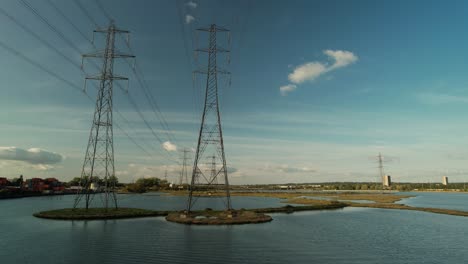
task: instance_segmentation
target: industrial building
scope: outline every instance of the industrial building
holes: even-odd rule
[[[447,184],[448,186],[448,177],[447,176],[443,176],[442,179],[442,184],[446,186]]]
[[[383,186],[386,187],[390,187],[391,185],[391,176],[389,175],[385,175],[382,180],[383,182]]]

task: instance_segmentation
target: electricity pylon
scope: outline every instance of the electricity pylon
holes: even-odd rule
[[[384,173],[383,158],[380,152],[379,151],[378,160],[379,166],[378,166],[380,174],[380,179],[382,182],[382,187],[384,187],[384,175],[385,177]]]
[[[219,197],[223,200],[227,210],[232,209],[230,195],[229,183],[225,156],[218,96],[218,74],[230,74],[229,72],[219,69],[217,65],[217,53],[227,53],[230,51],[217,46],[217,33],[227,33],[230,40],[229,30],[213,24],[210,27],[197,29],[197,31],[206,32],[209,34],[208,43],[208,48],[196,49],[195,52],[203,52],[207,54],[208,58],[208,65],[206,69],[194,71],[194,74],[206,74],[206,84],[204,110],[203,111],[197,147],[195,155],[187,207],[187,211],[190,213],[196,201],[197,191],[208,190],[215,188],[221,188],[225,193],[225,197]],[[215,173],[214,177],[210,177],[210,167],[201,165],[200,161],[203,161],[205,152],[212,153],[216,153],[216,157],[219,161],[220,169]],[[212,185],[213,182],[218,179],[220,175],[224,184]]]
[[[373,157],[373,159],[377,158],[379,173],[379,178],[380,178],[377,182],[378,184],[379,180],[382,184],[382,188],[385,189],[386,185],[387,184],[385,183],[390,184],[390,182],[386,182],[385,175],[384,167],[384,163],[389,162],[396,160],[400,160],[399,159],[398,157],[390,157],[386,156],[384,157],[380,152],[378,155]]]
[[[186,184],[189,184],[188,179],[188,170],[187,168],[188,162],[187,162],[189,158],[187,154],[190,152],[188,149],[184,148],[182,151],[183,155],[182,162],[182,166],[179,181],[179,186],[182,186],[184,183],[184,179]]]
[[[81,174],[80,183],[81,189],[79,190],[74,202],[74,208],[78,207],[82,199],[84,198],[86,210],[90,207],[95,195],[104,195],[101,198],[105,209],[111,207],[108,203],[112,203],[112,207],[118,207],[116,196],[114,192],[116,180],[115,175],[114,156],[113,133],[113,80],[129,80],[126,77],[114,75],[113,71],[115,58],[133,58],[133,55],[120,53],[115,49],[116,34],[127,34],[127,38],[130,32],[116,28],[112,20],[106,29],[95,29],[94,33],[106,34],[106,46],[104,50],[82,55],[82,59],[89,58],[102,58],[102,64],[101,72],[94,76],[87,76],[85,79],[85,87],[87,80],[95,80],[99,81],[99,86],[95,108],[94,117],[92,124],[87,148]],[[99,186],[99,180],[103,181],[104,186]]]

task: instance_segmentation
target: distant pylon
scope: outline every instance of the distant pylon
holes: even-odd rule
[[[210,181],[215,185],[219,184],[218,183],[217,178],[217,173],[216,160],[216,156],[214,155],[210,157],[211,159],[211,174]]]
[[[205,100],[197,147],[195,155],[187,207],[187,212],[191,211],[197,199],[197,191],[217,189],[220,188],[225,192],[225,196],[221,197],[224,202],[226,210],[232,209],[230,195],[229,182],[228,178],[222,131],[221,120],[219,109],[218,92],[218,74],[230,74],[229,72],[222,70],[217,67],[217,53],[227,53],[230,51],[222,48],[217,45],[217,33],[228,33],[227,38],[229,42],[229,30],[212,24],[209,28],[201,28],[196,30],[209,33],[208,44],[208,48],[196,49],[196,52],[205,52],[208,56],[208,65],[206,69],[194,71],[194,74],[206,74],[206,81]],[[216,157],[219,161],[220,169],[215,173],[214,177],[210,177],[210,168],[199,162],[207,159],[203,158],[205,152],[212,153],[216,153]],[[213,181],[217,180],[220,175],[224,184],[213,185]]]
[[[383,158],[380,152],[379,151],[378,159],[379,165],[380,179],[382,182],[382,186],[384,186],[384,175],[385,177],[384,173]]]
[[[187,162],[189,158],[187,154],[190,152],[190,151],[185,148],[182,151],[183,154],[181,171],[179,181],[179,186],[182,186],[184,183],[184,179],[186,184],[189,184],[188,179],[188,172],[187,165],[188,167],[188,162]]]
[[[134,57],[133,55],[125,54],[116,51],[115,46],[116,34],[128,34],[131,32],[116,28],[112,20],[110,24],[106,29],[96,29],[93,33],[101,33],[106,35],[106,46],[104,50],[88,54],[82,55],[83,58],[102,58],[102,68],[100,73],[94,76],[87,76],[85,82],[86,87],[86,80],[98,80],[100,83],[95,107],[94,118],[92,124],[87,148],[81,174],[80,183],[81,189],[79,190],[74,202],[74,208],[77,208],[84,197],[86,210],[91,206],[94,196],[103,194],[102,204],[106,209],[110,207],[118,207],[116,196],[114,192],[116,180],[115,175],[114,156],[113,133],[113,80],[128,80],[128,78],[117,76],[113,74],[114,62],[114,58],[125,58]],[[98,186],[100,181],[105,186]]]

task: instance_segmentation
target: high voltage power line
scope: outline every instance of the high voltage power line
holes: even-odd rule
[[[47,73],[57,79],[65,83],[72,88],[76,89],[82,93],[93,103],[93,100],[81,87],[67,80],[41,64],[36,62],[23,54],[19,51],[9,46],[0,40],[0,46],[12,54],[24,60],[34,66]],[[132,141],[137,147],[148,155],[154,157],[153,155],[149,153],[140,145],[123,129],[116,123],[114,123],[118,129]],[[113,110],[122,116],[120,112],[116,109]]]
[[[73,43],[73,42],[66,38],[62,32],[57,29],[53,24],[48,21],[48,19],[43,16],[33,7],[25,0],[20,0],[21,3],[32,12],[33,12],[36,17],[37,17],[42,21],[53,31],[65,42],[76,51],[80,54],[83,52]]]
[[[128,99],[133,107],[134,107],[145,124],[160,143],[163,144],[164,142],[154,131],[147,120],[144,117],[144,116],[131,96],[127,90],[126,94]],[[48,22],[48,20],[39,14],[39,12],[29,5],[26,0],[21,0],[23,4],[31,10],[37,16],[43,21],[67,43],[71,43],[61,32]],[[175,142],[175,137],[173,136],[171,137],[167,132],[169,128],[158,107],[153,97],[153,104],[150,103],[153,108],[155,107],[159,113],[159,119],[157,114],[155,113],[158,120],[160,120],[160,123],[168,137],[169,141],[172,138]],[[81,4],[77,1],[77,3],[93,24],[96,24],[95,20],[92,17]],[[166,151],[170,157],[170,159],[178,163],[178,161],[172,157],[168,151]],[[105,11],[98,0],[96,2],[101,10]],[[140,84],[143,82],[140,79],[137,74],[135,74]],[[148,100],[148,93],[152,95],[150,92],[145,91],[145,95]],[[83,52],[75,46],[75,50],[80,53]],[[84,38],[89,42],[94,46],[94,43],[87,38]],[[105,16],[111,19],[111,18],[107,12],[105,12]],[[93,65],[98,69],[100,67],[93,62]],[[117,82],[117,86],[122,89],[121,84]],[[129,47],[128,41],[124,43]],[[130,68],[135,71],[134,67]],[[142,90],[144,90],[143,86],[142,84]],[[161,119],[163,120],[161,123]]]
[[[52,6],[55,11],[66,21],[85,39],[89,42],[91,42],[94,48],[94,45],[87,35],[80,30],[79,27],[74,24],[73,21],[70,20],[51,0],[47,0],[48,4]]]
[[[69,85],[69,86],[82,92],[90,99],[89,95],[85,91],[75,84],[67,80],[53,71],[47,68],[43,65],[29,58],[22,53],[2,42],[0,42],[0,46],[1,46],[8,51],[59,80]],[[8,18],[36,39],[70,63],[75,67],[82,70],[80,66],[45,40],[42,37],[10,15],[5,10],[0,8],[0,13]],[[25,0],[21,0],[21,3],[43,22],[65,42],[78,52],[81,52],[70,40],[66,38],[64,34],[60,31]],[[140,144],[135,144],[136,142],[132,137],[119,126],[117,126],[139,149],[143,149]],[[84,37],[84,35],[72,21],[68,20],[66,21],[71,25]],[[147,121],[141,116],[145,123],[150,127]],[[52,4],[55,10],[60,11],[56,6]],[[169,158],[172,161],[178,163],[175,159]],[[89,40],[94,47],[94,44],[87,38],[84,39]],[[117,112],[122,117],[124,116],[119,112]],[[143,151],[147,154],[150,154],[146,151]],[[153,134],[156,135],[154,132],[153,130]]]
[[[145,97],[149,104],[151,109],[163,130],[169,140],[172,140],[175,144],[180,146],[172,132],[166,120],[162,114],[157,102],[152,93],[147,83],[143,73],[136,59],[134,59],[134,65],[130,64],[129,60],[125,60],[134,74],[137,80],[139,87],[143,92]],[[106,17],[107,19],[112,20],[112,16],[108,13],[99,0],[95,1],[101,11]],[[126,93],[129,98],[130,103],[134,106],[134,108],[138,109],[137,105],[128,92]],[[133,53],[133,51],[127,39],[123,41],[126,45],[129,50]],[[142,118],[143,116],[140,110],[136,110]],[[145,124],[147,122],[144,120]],[[149,127],[151,130],[153,128]],[[161,140],[159,140],[162,144]]]
[[[93,24],[97,29],[99,26],[93,18],[80,2],[80,0],[74,0],[75,3],[79,8],[87,17]]]
[[[106,17],[109,21],[113,20],[109,13],[106,10],[102,4],[100,0],[95,0],[96,4],[101,11]]]

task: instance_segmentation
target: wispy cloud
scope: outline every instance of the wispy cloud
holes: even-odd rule
[[[31,166],[34,169],[41,171],[50,171],[55,169],[55,166],[50,165],[46,164],[35,164]]]
[[[283,97],[284,96],[285,96],[290,92],[294,91],[297,87],[298,86],[291,84],[287,84],[289,85],[282,86],[280,87],[280,91]]]
[[[332,50],[325,50],[324,53],[325,54],[334,60],[334,63],[327,69],[328,71],[347,66],[357,61],[358,57],[354,54],[352,52],[339,50],[334,51]]]
[[[278,165],[274,165],[266,164],[266,165],[263,169],[263,170],[271,172],[293,173],[310,173],[315,172],[318,170],[303,166],[294,166],[286,164]]]
[[[63,160],[63,156],[57,153],[44,150],[37,148],[31,148],[27,150],[15,147],[0,147],[0,159],[6,160],[23,161],[32,164],[55,164],[60,162]]]
[[[197,8],[198,4],[196,2],[190,1],[186,3],[186,6],[190,7],[188,8],[193,8],[193,9]]]
[[[319,62],[309,62],[296,67],[292,73],[288,75],[288,79],[292,82],[298,84],[302,83],[306,81],[312,81],[319,77],[321,75],[328,71],[326,65]]]
[[[188,13],[185,17],[185,21],[187,25],[188,24],[192,23],[195,19],[195,17],[189,14]]]
[[[291,74],[289,74],[288,79],[292,82],[296,84],[300,84],[306,81],[312,81],[322,75],[326,73],[349,65],[356,62],[359,59],[356,55],[349,51],[335,50],[326,50],[322,52],[329,57],[329,59],[333,61],[331,65],[325,62],[314,61],[303,64],[295,68]]]
[[[165,150],[170,151],[177,151],[177,146],[169,141],[167,141],[163,143],[162,146]]]
[[[358,57],[353,53],[349,51],[337,50],[324,50],[323,52],[332,62],[331,64],[327,62],[314,61],[305,63],[294,68],[293,72],[288,75],[288,80],[294,84],[292,84],[280,87],[280,91],[284,96],[284,93],[281,88],[287,87],[296,84],[301,84],[307,81],[313,81],[322,75],[335,70],[341,68],[345,67],[354,63],[358,60]]]

